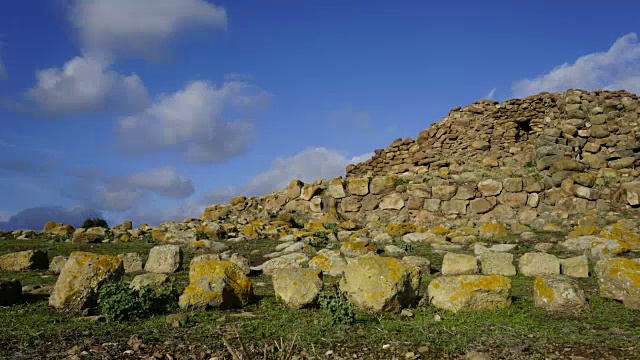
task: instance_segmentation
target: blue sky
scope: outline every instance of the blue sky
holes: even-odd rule
[[[293,177],[307,181],[343,175],[347,163],[366,159],[374,149],[385,147],[397,137],[413,136],[444,116],[452,107],[485,98],[500,100],[548,91],[605,88],[640,92],[640,44],[638,40],[640,3],[630,1],[592,2],[540,1],[527,5],[511,1],[492,1],[489,5],[474,1],[440,2],[410,1],[278,1],[132,0],[22,0],[1,4],[0,25],[0,228],[41,228],[46,219],[75,223],[88,215],[101,215],[112,223],[128,218],[153,224],[166,220],[199,216],[206,206],[239,194],[260,195],[283,188]]]

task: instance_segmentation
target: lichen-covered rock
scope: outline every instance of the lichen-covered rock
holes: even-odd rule
[[[516,269],[513,263],[513,254],[500,252],[487,251],[480,254],[479,258],[481,267],[482,274],[487,275],[495,275],[512,276],[516,274]]]
[[[477,261],[475,257],[469,255],[453,253],[448,253],[444,255],[442,265],[442,269],[441,271],[442,275],[455,275],[474,274],[478,273]]]
[[[91,233],[84,231],[86,232],[82,232],[74,233],[71,242],[74,244],[97,243],[101,242],[102,241],[104,237],[102,235],[95,233]]]
[[[309,267],[321,271],[323,275],[334,276],[341,276],[343,273],[347,265],[346,261],[339,250],[329,250],[321,253],[313,257],[309,262]]]
[[[506,229],[502,224],[498,223],[488,223],[482,225],[479,230],[479,236],[485,238],[492,238],[490,239],[501,238],[509,234]]]
[[[502,182],[492,179],[486,179],[478,183],[478,189],[484,197],[495,196],[499,195],[502,191],[503,186]]]
[[[62,224],[57,222],[46,222],[43,228],[43,233],[49,233],[54,229],[62,226]]]
[[[620,300],[628,306],[636,309],[640,301],[640,263],[630,259],[618,258],[600,260],[596,265],[595,271],[598,277],[599,292],[602,297]]]
[[[560,259],[561,269],[562,274],[568,276],[578,278],[587,278],[589,275],[589,262],[587,256],[583,255],[579,256],[565,259]]]
[[[130,273],[141,272],[143,269],[143,260],[139,253],[128,253],[126,254],[119,254],[118,257],[123,261],[123,265],[125,273]]]
[[[296,309],[314,305],[317,299],[319,292],[322,290],[323,284],[320,271],[316,269],[306,268],[286,268],[276,271],[273,277],[273,286],[276,296],[284,301],[290,307]]]
[[[533,296],[535,305],[551,312],[572,312],[579,311],[587,307],[587,304],[584,292],[576,280],[559,275],[546,275],[535,277]]]
[[[182,265],[183,254],[181,248],[176,245],[163,245],[154,247],[150,250],[148,259],[145,265],[144,271],[158,273],[172,273],[177,271]]]
[[[110,281],[116,281],[120,279],[124,273],[122,260],[116,256],[101,255],[85,252],[76,251],[71,253],[59,276],[49,299],[49,305],[55,308],[63,308],[75,310],[81,310],[85,308],[90,308],[96,305],[98,291],[101,286]]]
[[[9,306],[17,303],[22,300],[22,288],[21,283],[17,280],[8,280],[0,279],[0,306]]]
[[[369,192],[369,178],[348,178],[346,182],[347,182],[347,190],[349,194],[354,195],[366,196]]]
[[[153,273],[146,273],[144,274],[136,275],[132,280],[129,286],[135,290],[139,290],[144,286],[148,287],[152,289],[156,289],[162,285],[168,282],[169,278],[167,274]]]
[[[600,232],[598,236],[607,239],[609,239],[627,243],[630,250],[640,250],[640,235],[633,232],[620,227],[612,226],[607,226]]]
[[[11,253],[0,256],[0,270],[21,271],[32,269],[47,269],[49,264],[47,253],[39,250],[28,250],[24,251]]]
[[[376,311],[387,311],[398,312],[404,307],[414,304],[417,300],[417,296],[421,278],[419,272],[415,267],[408,266],[400,260],[393,258],[381,257],[372,253],[352,259],[348,264],[344,272],[344,276],[340,282],[340,289],[347,294],[351,302],[359,308]]]
[[[355,239],[343,243],[340,250],[345,256],[349,256],[354,257],[364,255],[368,253],[375,253],[377,250],[377,245],[373,242],[367,240],[361,239]]]
[[[429,275],[431,271],[431,264],[430,260],[424,257],[418,256],[406,256],[401,259],[407,265],[413,267],[419,271],[421,275]]]
[[[250,271],[250,264],[249,259],[246,258],[236,253],[235,253],[230,256],[229,261],[230,261],[240,267],[246,275],[249,275]]]
[[[511,304],[511,282],[509,278],[499,275],[459,275],[455,276],[442,276],[435,279],[428,284],[428,297],[432,305],[438,308],[456,312],[463,310],[485,310],[506,307]]]
[[[569,239],[576,238],[583,236],[587,236],[596,234],[599,230],[600,229],[596,226],[590,225],[577,225],[567,236]]]
[[[386,233],[391,236],[402,236],[409,233],[413,233],[416,232],[417,228],[415,224],[405,223],[396,224],[390,223],[385,226],[385,233]]]
[[[309,259],[305,254],[301,253],[291,253],[285,255],[274,258],[269,260],[257,267],[258,269],[262,270],[265,274],[269,275],[273,275],[276,270],[290,267],[299,268],[301,267],[309,261]]]
[[[405,205],[405,203],[400,193],[392,193],[383,197],[378,207],[382,210],[398,210],[402,209]]]
[[[197,261],[191,265],[189,273],[189,284],[185,289],[179,300],[179,306],[182,308],[211,308],[209,307],[225,309],[236,307],[241,307],[247,304],[253,293],[252,283],[241,268],[230,261],[220,260],[208,260],[204,261]]]
[[[49,265],[49,271],[50,271],[54,274],[60,274],[65,264],[68,259],[68,257],[64,256],[55,256],[51,261]]]
[[[552,275],[560,274],[560,262],[556,256],[550,254],[539,252],[534,253],[527,253],[521,256],[519,260],[519,272],[526,276]]]

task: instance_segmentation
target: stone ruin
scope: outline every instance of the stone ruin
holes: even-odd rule
[[[375,155],[363,163],[347,166],[346,177],[318,180],[308,185],[294,179],[286,189],[261,197],[236,197],[228,204],[208,207],[201,220],[233,219],[245,224],[255,220],[271,220],[284,213],[307,220],[331,222],[351,220],[361,225],[373,221],[384,223],[410,222],[427,226],[444,218],[461,221],[470,220],[486,223],[496,219],[508,224],[521,223],[530,225],[596,212],[618,211],[626,207],[640,205],[640,171],[635,168],[640,150],[640,101],[637,95],[622,91],[593,91],[570,90],[557,93],[542,93],[523,99],[513,99],[502,102],[482,100],[467,106],[454,108],[445,118],[419,133],[415,140],[408,138],[394,140],[388,148],[375,150]]]

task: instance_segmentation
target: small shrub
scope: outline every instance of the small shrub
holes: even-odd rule
[[[50,237],[50,241],[54,243],[59,243],[66,242],[70,237],[67,235],[53,235]]]
[[[316,247],[326,247],[330,242],[330,240],[326,231],[319,230],[314,232],[313,237],[310,237],[306,239],[307,244]]]
[[[403,242],[398,244],[398,247],[402,249],[408,253],[414,252],[415,250],[415,246],[413,243],[409,243]]]
[[[325,292],[320,292],[318,299],[318,303],[320,307],[327,315],[326,322],[327,320],[328,325],[345,324],[350,325],[356,322],[356,316],[354,307],[351,305],[343,294],[339,292],[336,295]]]
[[[536,168],[536,162],[534,161],[530,161],[526,163],[525,163],[524,167],[529,169],[534,168]]]
[[[172,283],[163,286],[155,291],[148,287],[143,287],[138,291],[131,289],[127,283],[120,281],[104,285],[98,292],[98,305],[101,313],[107,321],[126,321],[143,319],[153,314],[164,313],[171,310],[176,304],[178,295],[176,290]]]
[[[106,220],[99,218],[89,218],[85,219],[81,227],[87,229],[87,228],[96,227],[108,228],[108,224]]]
[[[405,185],[409,184],[409,180],[405,178],[401,177],[399,177],[395,179],[395,185],[397,186],[401,185]]]
[[[338,230],[338,224],[334,223],[326,223],[322,225],[328,230],[334,231],[334,232]]]
[[[209,238],[207,234],[203,231],[202,230],[198,230],[195,232],[196,238],[196,240],[208,240]]]
[[[142,235],[142,241],[147,244],[152,244],[157,242],[153,239],[153,236],[149,233]]]

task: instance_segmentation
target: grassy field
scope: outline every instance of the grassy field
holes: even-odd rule
[[[425,359],[462,358],[468,351],[481,351],[501,359],[569,359],[579,356],[589,359],[640,359],[640,312],[624,308],[620,303],[597,296],[596,278],[580,279],[589,300],[589,308],[579,314],[551,315],[534,306],[532,298],[532,278],[512,276],[513,306],[495,311],[450,313],[423,304],[412,310],[415,316],[411,318],[393,314],[376,314],[357,311],[355,323],[348,325],[329,325],[330,315],[320,309],[288,310],[275,296],[268,275],[252,277],[256,296],[248,306],[240,310],[209,310],[187,311],[188,322],[179,327],[172,326],[165,315],[157,315],[143,321],[116,323],[107,323],[53,310],[48,307],[46,296],[29,296],[23,304],[0,308],[0,358],[13,359],[57,358],[138,358],[233,359],[229,349],[254,359],[285,359],[292,354],[300,358],[333,359],[337,358],[366,359],[419,358]],[[114,244],[73,245],[69,243],[51,243],[43,239],[18,240],[10,239],[0,240],[0,254],[29,249],[47,250],[50,259],[56,255],[67,255],[75,249],[104,254],[136,252],[146,257],[153,243],[137,242]],[[261,256],[272,251],[277,241],[264,239],[256,241],[232,244],[232,250],[249,257],[254,265],[265,261]],[[53,285],[57,277],[47,271],[1,272],[0,277],[19,279],[23,285]],[[188,283],[187,264],[197,252],[186,249],[183,269],[172,276],[181,290]],[[435,269],[439,268],[442,256],[418,245],[411,251],[430,258]],[[334,288],[335,280],[326,277],[327,292]],[[422,293],[433,276],[425,275],[422,284]]]

